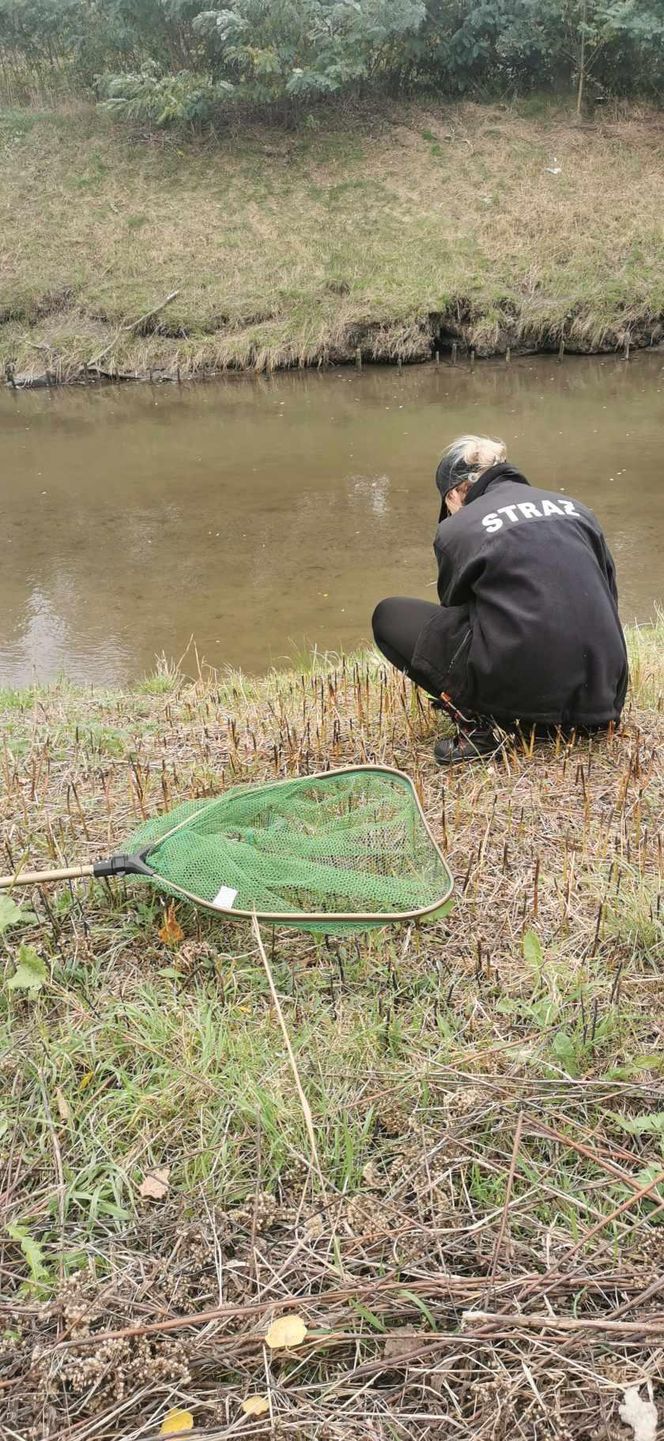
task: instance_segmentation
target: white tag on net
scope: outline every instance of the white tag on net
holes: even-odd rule
[[[215,908],[226,910],[232,908],[238,893],[237,889],[227,886],[222,886],[214,898],[211,903]]]

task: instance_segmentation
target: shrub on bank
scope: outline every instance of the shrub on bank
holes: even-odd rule
[[[155,125],[215,123],[234,104],[266,107],[292,116],[333,94],[434,91],[439,95],[522,94],[538,88],[558,93],[575,89],[579,111],[610,94],[660,96],[664,91],[664,20],[660,0],[483,0],[321,0],[236,0],[221,8],[210,8],[206,0],[0,0],[0,80],[13,102],[42,89],[94,90],[117,113]]]

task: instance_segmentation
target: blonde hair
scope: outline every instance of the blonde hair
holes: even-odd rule
[[[468,434],[460,437],[451,443],[444,452],[443,459],[448,461],[452,470],[461,463],[476,468],[464,477],[472,486],[485,471],[507,459],[507,448],[502,440],[485,436]]]

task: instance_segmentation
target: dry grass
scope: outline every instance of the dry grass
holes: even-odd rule
[[[1,176],[0,355],[26,374],[70,378],[85,364],[105,373],[200,373],[231,366],[265,368],[351,358],[359,346],[366,359],[414,359],[429,355],[440,331],[447,344],[454,333],[479,351],[566,343],[570,348],[599,349],[660,339],[664,309],[661,214],[664,201],[661,114],[628,110],[581,129],[562,111],[468,105],[455,108],[404,108],[295,133],[253,130],[202,144],[163,137],[133,137],[90,110],[0,112]],[[139,333],[127,328],[177,289],[177,298]]]
[[[407,684],[369,659],[256,681],[203,675],[194,685],[167,671],[130,694],[93,695],[66,687],[3,696],[2,819],[8,863],[85,858],[116,848],[142,815],[225,784],[373,758],[402,764],[414,776],[456,876],[457,904],[446,921],[329,943],[284,932],[264,940],[313,1121],[323,1185],[314,1171],[300,1102],[253,935],[178,906],[182,940],[161,938],[162,904],[137,882],[34,893],[36,918],[5,932],[5,979],[15,968],[19,934],[46,962],[45,985],[32,996],[0,987],[3,1045],[0,1387],[7,1435],[16,1441],[66,1436],[99,1441],[153,1434],[170,1405],[191,1408],[199,1434],[347,1438],[439,1437],[612,1441],[622,1435],[617,1408],[625,1385],[661,1384],[662,1061],[660,867],[661,627],[631,634],[634,683],[622,730],[609,741],[546,749],[443,778],[431,762],[432,719]],[[308,1338],[292,1353],[269,1353],[262,1342],[269,1320],[292,1309],[305,1316]],[[165,1200],[143,1200],[138,1187],[148,1170],[171,1166]],[[240,1401],[255,1392],[270,1399],[267,1418],[243,1418]]]

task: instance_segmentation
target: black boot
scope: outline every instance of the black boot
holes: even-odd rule
[[[458,731],[455,737],[442,737],[434,744],[434,756],[437,764],[449,766],[472,761],[489,760],[500,752],[504,741],[489,728],[485,729],[476,728],[467,732]]]

